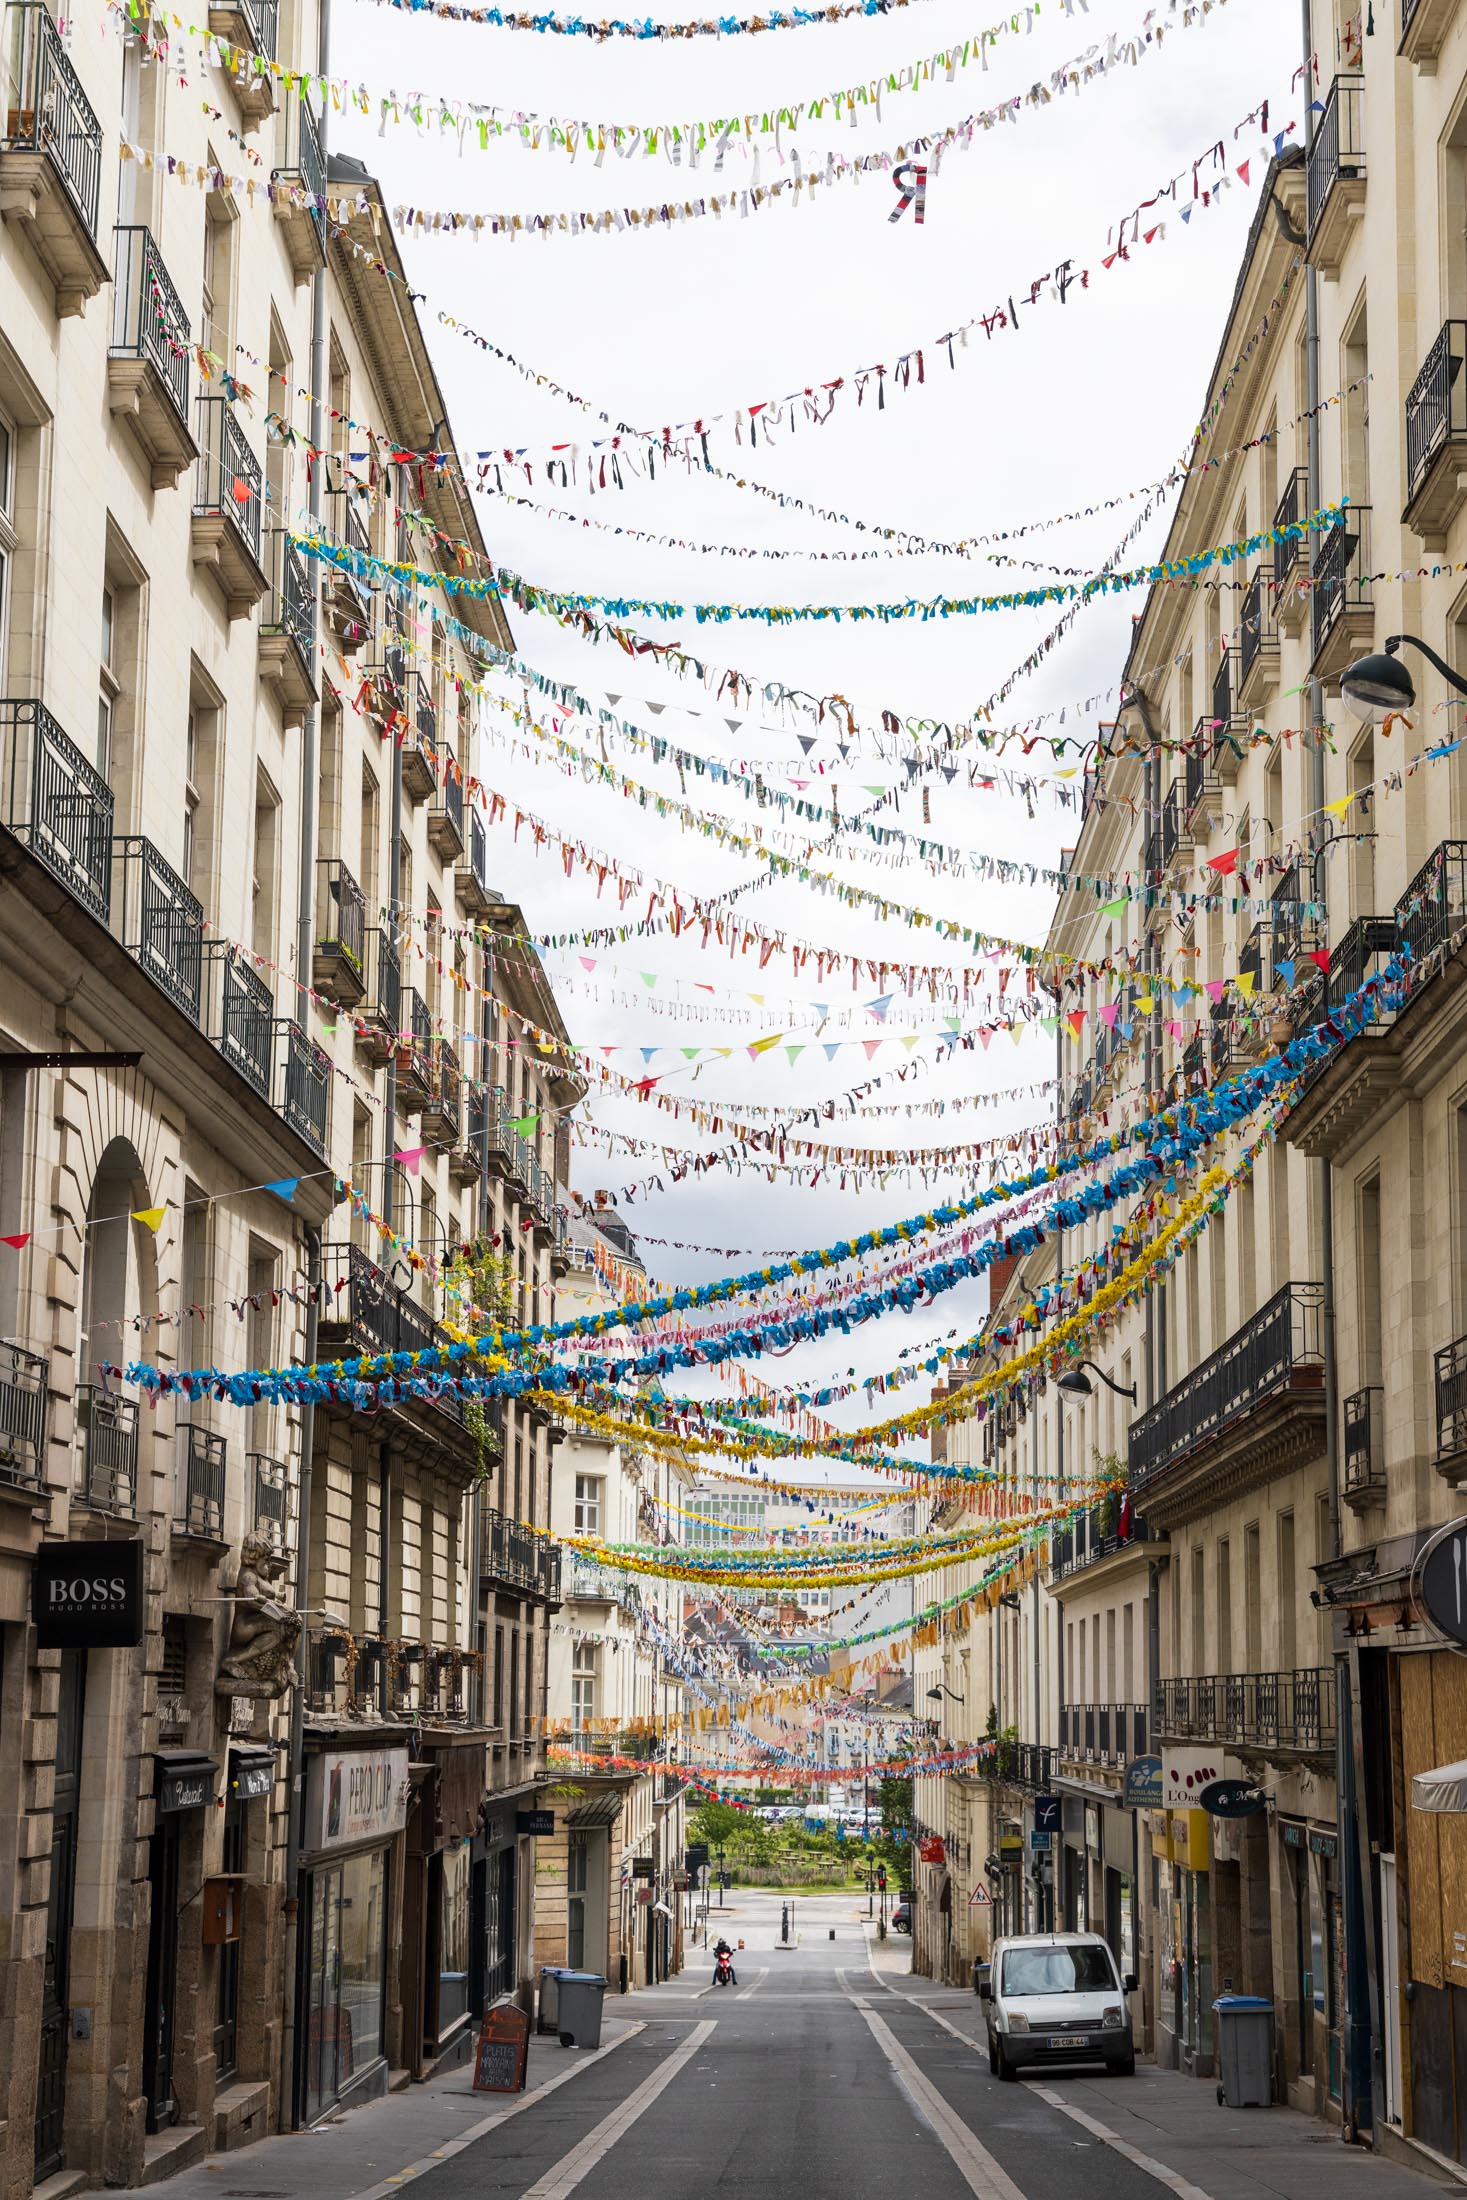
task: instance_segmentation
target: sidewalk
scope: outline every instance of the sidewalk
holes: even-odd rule
[[[1048,2103],[1170,2187],[1183,2200],[1439,2200],[1445,2183],[1360,2147],[1343,2144],[1335,2128],[1279,2104],[1265,2110],[1231,2110],[1218,2106],[1215,2083],[1141,2062],[1133,2079],[1113,2078],[1076,2071],[1037,2071],[1026,2083]],[[908,1997],[965,2040],[984,2047],[987,2037],[979,2003],[973,1993],[938,1985],[910,1972],[910,1949],[870,1939],[872,1965],[883,1986]]]
[[[471,2062],[352,2110],[309,2130],[268,2137],[236,2152],[211,2155],[195,2167],[163,2182],[158,2189],[170,2200],[232,2200],[247,2192],[251,2200],[294,2200],[307,2192],[312,2200],[375,2200],[446,2160],[489,2129],[537,2101],[645,2029],[645,2022],[621,2016],[609,2002],[603,2019],[602,2048],[593,2052],[563,2049],[554,2038],[531,2035],[525,2091],[518,2095],[473,2092]]]

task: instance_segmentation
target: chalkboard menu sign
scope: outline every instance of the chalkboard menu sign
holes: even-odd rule
[[[503,2005],[492,2010],[486,2015],[476,2051],[473,2084],[473,2090],[515,2092],[524,2090],[531,2020],[525,2012],[511,2005]]]

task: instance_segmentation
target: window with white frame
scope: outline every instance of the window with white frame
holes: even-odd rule
[[[599,1476],[578,1473],[575,1478],[574,1509],[574,1529],[577,1534],[598,1535],[602,1533],[604,1482]]]
[[[582,1730],[592,1725],[598,1715],[599,1649],[594,1642],[582,1641],[575,1645],[572,1676],[572,1724],[575,1729]]]

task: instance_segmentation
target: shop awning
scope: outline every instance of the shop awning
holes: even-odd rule
[[[1467,1759],[1416,1775],[1412,1778],[1412,1804],[1415,1809],[1438,1813],[1467,1812]]]
[[[565,1824],[568,1828],[579,1830],[612,1826],[622,1813],[624,1798],[620,1792],[613,1791],[591,1797],[578,1804],[566,1815]]]

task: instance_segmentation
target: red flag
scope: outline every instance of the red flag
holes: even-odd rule
[[[1309,951],[1308,959],[1315,963],[1323,973],[1328,974],[1330,969],[1330,956],[1327,950],[1320,949]]]
[[[29,1231],[13,1234],[0,1234],[0,1241],[5,1243],[17,1249],[22,1249],[29,1241],[31,1234]]]
[[[1206,867],[1227,876],[1235,871],[1240,851],[1237,846],[1213,858],[1207,859]]]

